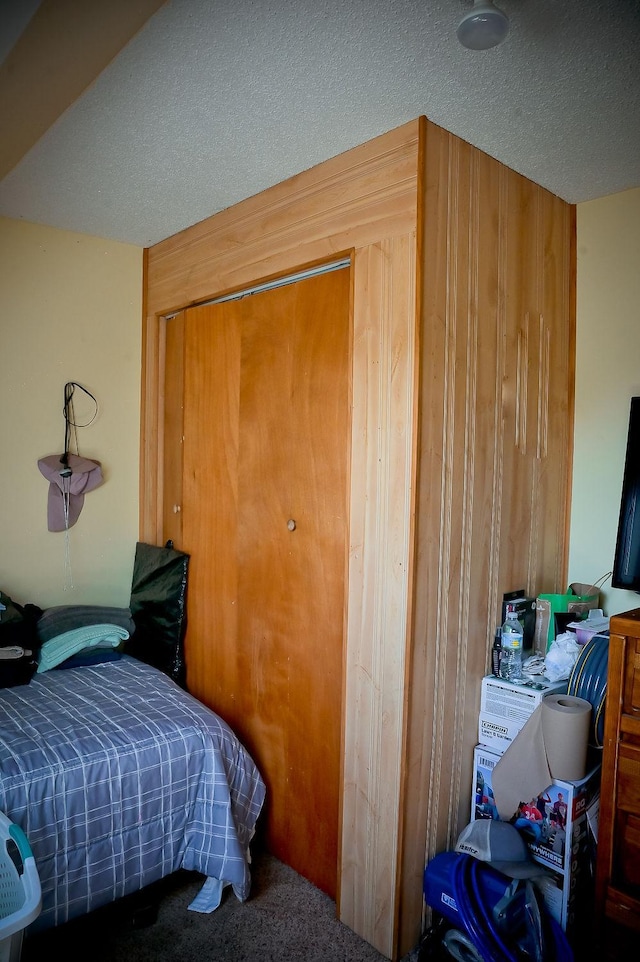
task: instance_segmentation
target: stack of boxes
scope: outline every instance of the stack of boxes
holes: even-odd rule
[[[522,799],[523,805],[535,807],[540,813],[540,819],[532,820],[523,812],[521,821],[516,813],[514,822],[527,841],[533,859],[549,869],[549,877],[537,882],[549,912],[560,924],[571,939],[577,933],[584,918],[582,910],[588,912],[591,898],[597,836],[600,769],[598,764],[580,781],[556,781],[535,799]],[[483,678],[479,722],[479,743],[474,751],[474,779],[472,789],[471,818],[498,818],[491,785],[493,769],[525,723],[548,694],[566,692],[566,681],[555,684],[533,681],[519,684],[502,680],[492,675]]]
[[[547,681],[533,681],[521,684],[511,682],[489,675],[482,680],[480,713],[479,718],[479,743],[487,747],[501,755],[511,743],[546,695],[557,693],[567,693],[567,681],[558,682],[554,684]]]

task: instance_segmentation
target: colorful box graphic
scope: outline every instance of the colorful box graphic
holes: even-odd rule
[[[600,781],[599,764],[580,781],[557,780],[535,799],[523,800],[513,822],[526,840],[533,859],[549,869],[550,875],[540,883],[536,880],[550,914],[557,920],[570,938],[578,932],[591,906],[593,880],[595,869]],[[477,745],[474,752],[471,818],[499,818],[492,791],[492,772],[502,753],[489,750],[483,745]]]

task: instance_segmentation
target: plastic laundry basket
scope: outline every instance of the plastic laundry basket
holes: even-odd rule
[[[21,828],[9,820],[5,814],[0,812],[0,962],[16,962],[20,959],[24,929],[39,915],[41,908],[41,886],[33,855],[27,839]]]

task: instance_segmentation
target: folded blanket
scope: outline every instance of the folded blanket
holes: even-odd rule
[[[135,630],[135,625],[129,608],[121,608],[109,606],[89,605],[62,605],[48,608],[43,611],[37,623],[37,632],[40,642],[45,642],[75,628],[108,624],[115,625],[125,629],[132,635]]]
[[[42,673],[55,667],[80,651],[102,647],[107,648],[116,648],[129,637],[129,632],[125,629],[113,624],[99,624],[74,629],[57,636],[43,643],[40,650],[37,672]]]

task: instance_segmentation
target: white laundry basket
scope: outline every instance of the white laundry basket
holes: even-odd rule
[[[24,929],[39,915],[41,908],[41,889],[39,877],[32,852],[26,836],[20,827],[10,821],[4,813],[0,812],[0,962],[16,962],[20,959]]]

